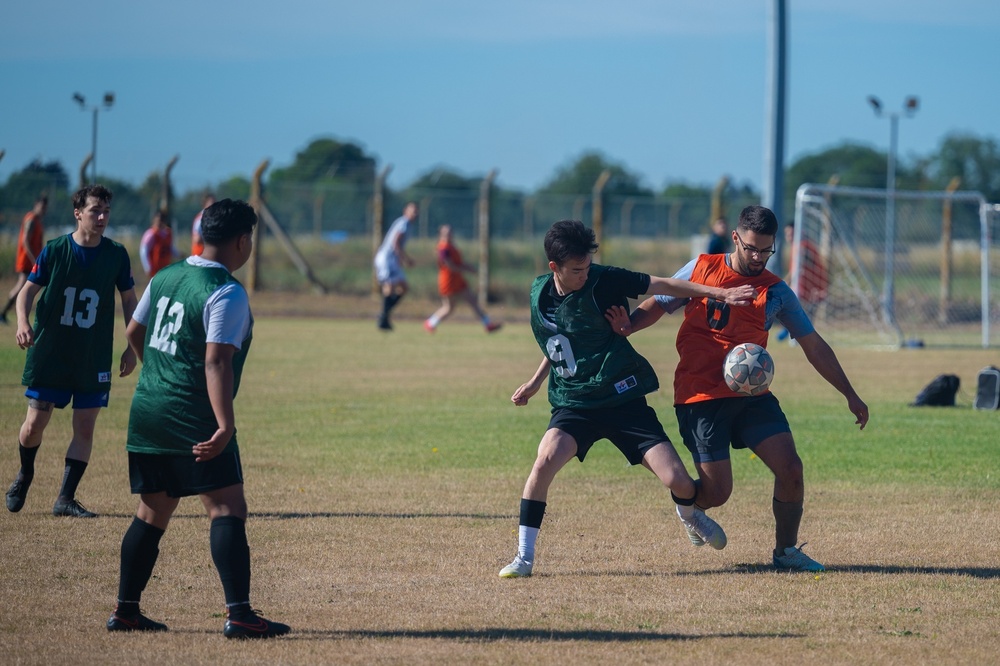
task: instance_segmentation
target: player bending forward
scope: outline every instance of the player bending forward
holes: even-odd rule
[[[520,505],[518,555],[498,573],[505,579],[532,575],[536,541],[546,506],[547,492],[557,472],[575,456],[582,462],[592,445],[601,438],[610,439],[632,465],[643,464],[670,490],[680,519],[688,531],[719,550],[727,544],[723,529],[694,506],[695,485],[644,396],[658,389],[658,380],[650,364],[626,340],[614,332],[603,314],[613,305],[626,305],[627,299],[648,293],[711,298],[733,305],[749,304],[754,292],[748,285],[723,289],[606,266],[593,265],[591,256],[597,249],[594,232],[578,221],[557,221],[545,235],[544,246],[552,273],[536,278],[530,292],[531,327],[544,358],[532,378],[516,390],[511,399],[518,407],[526,404],[548,376],[548,396],[553,409],[547,429],[539,445],[537,457],[524,488]]]
[[[140,614],[140,597],[151,577],[161,539],[181,497],[198,495],[211,519],[209,548],[223,586],[228,614],[222,633],[228,638],[265,638],[287,634],[289,626],[262,618],[250,606],[250,556],[245,527],[247,512],[233,406],[252,335],[253,320],[246,291],[231,274],[248,261],[257,216],[245,202],[223,199],[206,209],[202,218],[203,254],[165,268],[156,275],[140,300],[126,336],[144,364],[131,406],[127,444],[131,493],[141,495],[138,510],[122,541],[118,605],[106,624],[109,631],[164,631],[167,627]]]
[[[815,329],[799,301],[787,284],[764,267],[773,253],[778,221],[771,210],[757,205],[745,207],[732,237],[736,250],[724,255],[700,255],[673,277],[720,288],[749,282],[760,290],[751,307],[734,309],[723,303],[702,298],[653,297],[643,302],[632,314],[630,328],[627,313],[619,309],[611,320],[618,329],[639,330],[657,322],[664,313],[684,308],[684,318],[675,340],[680,359],[675,369],[674,398],[679,431],[694,460],[699,478],[695,505],[703,510],[724,505],[734,488],[729,448],[750,448],[774,474],[772,509],[775,520],[775,545],[772,561],[777,570],[824,571],[824,566],[804,553],[797,543],[804,502],[803,464],[797,453],[789,424],[775,396],[768,391],[757,396],[737,396],[725,384],[722,369],[725,357],[733,346],[746,342],[767,346],[769,330],[776,320],[787,328],[817,372],[846,398],[847,407],[863,430],[869,419],[869,409],[856,393],[831,347]]]

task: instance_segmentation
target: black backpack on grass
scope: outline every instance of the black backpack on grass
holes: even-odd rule
[[[955,406],[955,397],[959,387],[960,381],[958,376],[953,374],[941,374],[932,380],[916,397],[911,406]]]

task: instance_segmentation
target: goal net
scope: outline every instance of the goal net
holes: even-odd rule
[[[782,237],[781,269],[825,338],[842,343],[895,348],[929,346],[989,347],[998,345],[998,276],[994,273],[999,250],[993,242],[1000,209],[975,192],[922,192],[896,191],[890,200],[885,190],[806,184],[797,189],[794,232],[788,242]]]

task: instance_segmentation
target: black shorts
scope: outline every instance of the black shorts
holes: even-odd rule
[[[726,460],[730,459],[730,444],[735,448],[749,448],[754,451],[756,446],[773,435],[790,432],[790,427],[776,397],[769,392],[759,396],[723,398],[675,406],[679,430],[685,445],[691,452],[696,463]]]
[[[230,452],[225,452],[205,462],[196,462],[194,455],[164,455],[128,452],[130,485],[132,494],[151,494],[165,492],[169,497],[176,498],[196,495],[242,483],[243,475],[239,453],[237,449]]]
[[[576,457],[582,462],[593,444],[598,440],[605,438],[610,440],[625,456],[632,465],[641,464],[646,451],[657,444],[670,442],[653,408],[649,407],[644,396],[616,407],[592,409],[554,408],[548,427],[558,429],[572,436],[576,441],[578,447]]]

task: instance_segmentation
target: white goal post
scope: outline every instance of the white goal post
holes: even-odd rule
[[[890,207],[887,190],[808,184],[799,187],[796,195],[794,235],[781,263],[790,270],[784,273],[825,337],[838,342],[895,348],[931,346],[948,347],[997,346],[990,329],[1000,313],[997,278],[993,268],[999,255],[994,243],[994,228],[1000,218],[1000,206],[988,203],[979,192],[927,192],[895,191]]]

